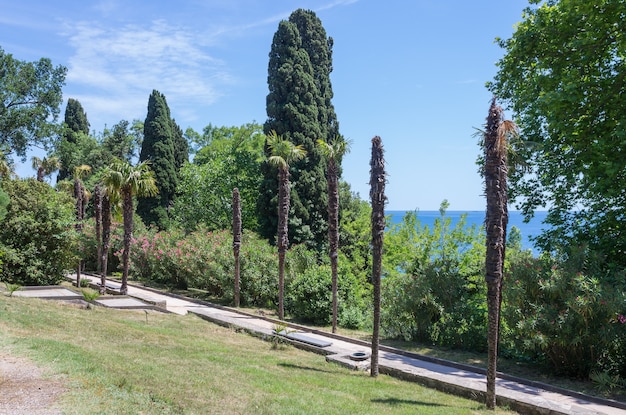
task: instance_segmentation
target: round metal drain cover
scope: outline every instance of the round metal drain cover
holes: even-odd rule
[[[365,360],[369,358],[369,353],[363,352],[356,352],[349,355],[349,358],[356,361],[360,361]]]

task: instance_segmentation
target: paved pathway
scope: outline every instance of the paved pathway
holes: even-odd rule
[[[552,388],[547,385],[534,384],[520,379],[509,378],[503,375],[497,382],[498,405],[504,405],[523,414],[626,415],[626,403],[615,403]],[[379,371],[394,376],[415,381],[440,390],[483,401],[486,385],[485,375],[475,371],[470,367],[408,353],[404,351],[382,346],[379,355]],[[209,304],[129,284],[128,295],[164,307],[167,311],[181,315],[192,313],[220,325],[239,327],[254,335],[265,337],[273,336],[277,321],[260,316],[243,313],[234,309]],[[368,343],[291,324],[286,334],[298,333],[299,340],[285,339],[298,347],[325,355],[327,360],[357,369],[368,370],[369,360],[357,361],[355,353],[369,355],[370,351]],[[114,289],[119,289],[120,283],[113,281],[108,281],[107,285]],[[95,283],[100,281],[99,277],[81,276]]]

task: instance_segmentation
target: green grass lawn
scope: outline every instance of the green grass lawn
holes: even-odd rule
[[[64,378],[69,390],[60,403],[66,414],[364,414],[493,414],[480,403],[456,397],[383,375],[373,380],[367,373],[353,371],[325,362],[324,357],[289,347],[276,347],[250,335],[212,324],[191,315],[183,316],[153,312],[115,310],[100,308],[89,310],[59,302],[0,295],[0,346],[15,354],[27,356],[39,365]],[[497,414],[514,413],[498,409]]]

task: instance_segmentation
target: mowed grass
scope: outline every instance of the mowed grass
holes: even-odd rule
[[[353,371],[325,362],[324,357],[290,347],[275,348],[271,343],[235,330],[218,326],[191,315],[181,316],[151,312],[104,309],[86,310],[65,303],[0,295],[0,346],[14,354],[26,356],[55,375],[61,375],[69,390],[62,398],[61,405],[66,414],[417,414],[492,414],[481,403],[449,395],[408,382],[382,375],[375,379],[365,373]],[[496,414],[513,414],[499,409]]]

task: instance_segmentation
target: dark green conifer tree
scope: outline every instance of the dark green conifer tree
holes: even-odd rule
[[[303,243],[321,250],[327,242],[327,195],[324,162],[316,142],[320,139],[327,142],[338,135],[336,116],[331,103],[332,91],[329,75],[332,70],[332,39],[328,38],[319,18],[311,11],[299,9],[292,13],[288,21],[281,21],[274,36],[269,58],[268,73],[267,120],[264,125],[266,135],[274,131],[296,145],[302,145],[308,157],[293,163],[291,171],[291,200],[292,212],[289,216],[289,238],[295,243]],[[260,233],[271,241],[275,238],[277,223],[277,194],[276,171],[269,164],[262,167],[264,177],[258,201],[258,208]]]
[[[165,96],[154,89],[148,100],[148,111],[144,126],[144,137],[139,158],[140,162],[149,161],[154,172],[157,186],[159,192],[156,196],[140,198],[137,205],[137,213],[146,225],[155,224],[160,230],[168,227],[168,211],[173,203],[178,182],[178,171],[183,159],[187,157],[187,148],[181,145],[179,135],[182,137],[182,131],[170,116],[170,112]]]
[[[79,101],[69,97],[64,116],[64,127],[61,139],[62,142],[73,144],[77,144],[77,134],[81,134],[88,135],[90,126],[87,117],[87,115]],[[63,159],[66,157],[60,157],[60,162],[61,166],[58,175],[58,181],[68,178],[71,174],[72,169],[74,168],[76,163],[66,159]]]

